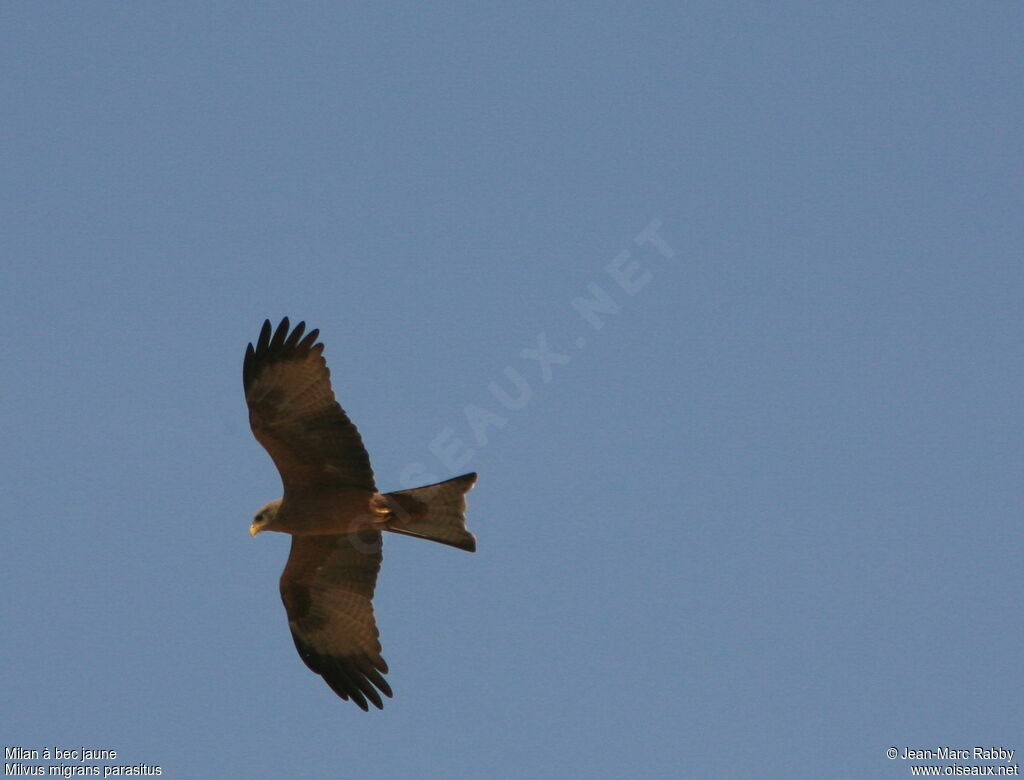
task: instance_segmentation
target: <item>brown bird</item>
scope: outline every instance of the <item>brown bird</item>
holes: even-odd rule
[[[251,536],[265,530],[292,534],[290,555],[279,582],[294,644],[306,666],[322,677],[336,694],[368,711],[368,701],[382,709],[380,693],[391,696],[371,602],[382,557],[382,530],[415,536],[474,552],[477,543],[465,524],[466,494],[476,482],[475,472],[419,488],[382,494],[377,491],[367,452],[357,430],[335,399],[317,329],[306,334],[303,321],[291,331],[287,317],[273,330],[265,320],[255,347],[249,343],[243,363],[243,381],[251,428],[274,461],[283,482],[284,496],[261,507],[250,525]]]

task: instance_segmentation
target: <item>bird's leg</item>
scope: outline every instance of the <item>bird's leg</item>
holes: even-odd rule
[[[387,522],[391,516],[392,510],[388,503],[387,498],[379,493],[375,493],[370,500],[370,509],[374,516],[373,520],[374,524],[383,524]]]

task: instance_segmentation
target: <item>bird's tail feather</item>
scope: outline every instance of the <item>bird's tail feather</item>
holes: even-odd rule
[[[465,517],[466,505],[465,494],[474,486],[477,476],[474,472],[438,483],[413,489],[383,494],[393,515],[386,527],[393,532],[427,539],[470,551],[476,551],[476,542],[474,535],[467,530]]]

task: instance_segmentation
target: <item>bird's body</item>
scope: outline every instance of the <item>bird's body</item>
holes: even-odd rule
[[[286,317],[274,332],[266,320],[256,345],[249,344],[242,371],[252,433],[270,454],[281,474],[285,495],[259,509],[249,529],[252,536],[266,529],[291,534],[292,548],[279,584],[295,645],[304,662],[340,696],[368,709],[368,701],[381,708],[379,692],[391,697],[372,609],[372,598],[381,560],[381,530],[415,536],[474,551],[475,539],[465,526],[465,493],[472,488],[477,475],[469,474],[432,485],[384,494],[377,491],[366,451],[357,430],[335,399],[316,329],[303,338],[304,322],[291,331]]]
[[[371,502],[376,494],[363,491],[326,491],[320,494],[302,494],[295,496],[286,495],[282,498],[268,503],[259,512],[273,513],[273,520],[267,525],[258,529],[278,531],[296,535],[343,534],[373,528],[380,528],[382,517],[371,510]]]

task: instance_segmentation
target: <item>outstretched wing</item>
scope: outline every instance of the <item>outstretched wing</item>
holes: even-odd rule
[[[382,709],[382,701],[377,689],[389,698],[393,692],[382,676],[389,669],[380,654],[381,648],[371,602],[382,557],[380,531],[365,531],[341,536],[293,536],[290,555],[280,581],[281,594],[287,613],[293,639],[300,656],[312,671],[322,676],[329,686],[343,699],[351,699],[364,710],[368,710],[367,700]]]
[[[303,338],[305,324],[301,321],[289,334],[289,320],[285,317],[273,333],[269,320],[264,322],[256,346],[248,344],[243,367],[243,380],[251,427],[256,438],[270,454],[281,475],[286,492],[308,488],[353,488],[376,491],[368,455],[357,430],[335,399],[326,362],[322,355],[323,345],[315,342],[320,331],[313,330]]]

